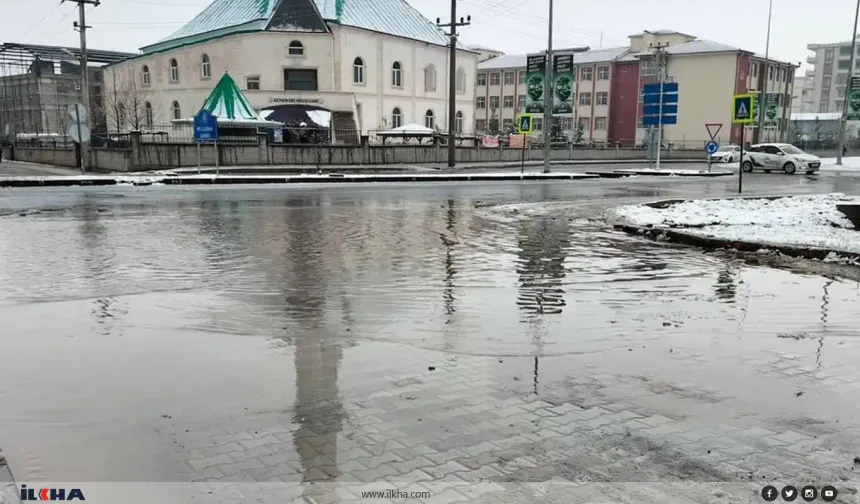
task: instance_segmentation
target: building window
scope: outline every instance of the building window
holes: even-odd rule
[[[363,60],[359,57],[355,57],[353,64],[353,83],[363,85],[365,82],[365,69]]]
[[[657,71],[655,63],[653,60],[641,60],[641,74],[644,76],[651,76],[656,75]]]
[[[457,111],[455,115],[455,132],[462,135],[464,127],[464,116],[462,111]]]
[[[526,83],[526,79],[527,73],[525,72],[519,72],[519,80],[520,84],[524,84]]]
[[[836,78],[836,81],[837,85],[843,85],[847,84],[848,80],[848,76],[847,72],[842,74],[838,74]]]
[[[502,124],[503,131],[510,131],[514,126],[514,122],[512,118],[505,118],[507,119],[503,119]]]
[[[392,86],[398,88],[402,88],[402,66],[400,62],[394,62],[392,66]]]
[[[171,59],[169,63],[169,76],[170,82],[176,83],[179,82],[179,71],[178,64],[176,59]]]
[[[211,78],[211,64],[209,56],[207,54],[203,54],[201,58],[201,77],[205,79]]]
[[[486,86],[486,81],[487,77],[485,73],[478,73],[477,76],[476,81],[478,86]]]
[[[143,86],[148,87],[151,85],[151,76],[149,68],[147,65],[143,65],[142,70],[142,82]]]
[[[837,98],[844,98],[845,96],[845,88],[841,88],[837,89]]]
[[[318,91],[318,77],[316,69],[284,69],[284,89],[290,91]]]
[[[839,52],[840,56],[850,56],[852,52],[852,47],[849,45],[845,45],[847,46],[842,46],[839,48]]]
[[[499,106],[500,100],[498,96],[491,96],[489,102],[489,106],[491,110],[494,110],[499,108]]]
[[[519,95],[517,98],[517,109],[521,110],[525,109],[526,97],[525,95]]]
[[[480,119],[476,120],[476,132],[479,133],[485,133],[487,130],[487,121],[484,119]]]
[[[768,74],[768,78],[769,80],[773,80],[774,79],[775,71],[776,70],[774,67],[770,67],[769,70]]]
[[[393,128],[397,128],[402,126],[402,114],[399,108],[395,107],[392,112],[392,119],[391,123]]]
[[[543,119],[541,118],[534,118],[533,123],[533,130],[536,131],[542,131],[543,129]]]
[[[515,73],[513,72],[505,72],[504,75],[504,84],[507,85],[514,85],[515,83]]]
[[[260,76],[250,76],[246,78],[246,90],[260,90]]]
[[[590,117],[586,116],[583,116],[578,119],[578,123],[584,130],[588,131],[590,127]]]
[[[466,85],[466,72],[462,67],[458,67],[456,74],[456,90],[458,94],[465,94],[467,86]]]
[[[606,131],[607,121],[606,117],[596,117],[595,120],[594,125],[594,129],[597,131]]]
[[[147,101],[144,105],[144,123],[147,128],[152,128],[153,124],[153,111],[151,103]]]
[[[598,74],[597,79],[600,80],[609,80],[610,76],[610,68],[605,66],[601,66],[599,67],[598,68]]]
[[[570,117],[565,117],[561,118],[561,129],[564,131],[568,131],[572,130],[573,119]]]
[[[435,129],[435,113],[431,110],[427,110],[424,116],[424,126],[431,129]]]
[[[178,101],[173,101],[171,107],[171,112],[173,119],[178,120],[182,118],[181,115],[181,109],[179,104]]]
[[[498,73],[491,73],[490,76],[490,85],[493,86],[498,86],[500,83],[500,74]]]
[[[832,62],[825,62],[823,71],[824,75],[830,76],[833,72],[833,66]],[[846,69],[849,66],[845,66]]]
[[[488,129],[488,133],[495,135],[499,133],[499,123],[498,119],[491,119],[489,120]]]
[[[505,95],[503,101],[503,107],[506,108],[513,108],[514,106],[514,96],[512,95]]]
[[[304,49],[303,45],[300,41],[294,40],[289,43],[288,48],[288,55],[293,56],[304,56]]]
[[[476,108],[479,109],[485,109],[486,107],[486,97],[481,96],[476,98]]]
[[[846,70],[850,68],[850,60],[840,60],[838,63],[838,69],[842,70]]]
[[[434,65],[431,64],[426,67],[424,71],[425,83],[425,92],[435,92],[437,87],[437,75],[436,70]]]
[[[758,64],[756,63],[750,63],[751,68],[750,73],[753,78],[757,77],[758,75]]]
[[[584,81],[591,81],[593,76],[593,68],[591,67],[585,67],[581,69],[581,80]]]
[[[608,103],[608,93],[606,92],[599,92],[597,93],[596,94],[596,105],[607,105]]]
[[[587,106],[591,105],[591,94],[590,92],[588,93],[581,93],[580,95],[580,99],[579,101],[581,106]]]

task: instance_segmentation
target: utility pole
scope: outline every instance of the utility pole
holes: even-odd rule
[[[450,46],[449,65],[448,114],[448,167],[453,168],[456,163],[456,139],[457,135],[456,128],[457,57],[457,27],[470,25],[471,15],[457,21],[457,0],[451,0],[451,23],[441,24],[439,17],[436,24],[440,27],[449,27]]]
[[[847,81],[843,101],[842,114],[840,124],[839,144],[837,154],[837,165],[842,165],[843,153],[846,137],[848,102],[851,95],[851,89],[854,73],[854,69],[857,47],[858,16],[860,16],[860,0],[858,0],[855,13],[854,25],[852,35],[852,50],[850,60],[850,66],[848,82]]]
[[[757,132],[755,135],[757,144],[763,142],[765,120],[767,107],[766,97],[767,98],[768,73],[769,67],[769,47],[771,28],[771,21],[773,0],[769,0],[769,4],[767,30],[766,48],[761,80],[761,87],[759,101],[757,109],[759,114]]]
[[[548,39],[545,63],[545,82],[544,105],[543,130],[544,148],[544,164],[543,173],[550,173],[551,141],[552,125],[553,81],[553,0],[549,0],[548,31]],[[574,98],[574,107],[576,107],[576,102]]]
[[[660,88],[658,111],[658,122],[656,136],[656,169],[659,170],[660,168],[662,145],[662,127],[663,101],[664,93],[663,86],[666,79],[666,74],[668,59],[668,55],[665,51],[669,43],[659,43],[650,45],[654,51],[654,55],[657,73],[657,77]]]
[[[81,83],[80,81],[81,90],[82,104],[87,112],[89,118],[93,116],[89,98],[89,83],[87,53],[86,30],[92,26],[86,26],[85,11],[85,7],[87,4],[95,6],[100,6],[100,0],[69,0],[78,4],[79,14],[79,21],[73,23],[74,28],[80,33],[80,50],[81,54],[80,59]],[[81,138],[80,144],[81,160],[81,166],[82,172],[86,172],[88,157],[87,143]],[[61,0],[62,4],[66,0]]]

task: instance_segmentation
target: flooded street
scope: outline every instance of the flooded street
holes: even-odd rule
[[[696,250],[652,242],[613,231],[601,217],[607,208],[654,199],[733,192],[736,180],[637,180],[579,183],[194,189],[152,187],[0,192],[0,349],[0,442],[18,481],[111,482],[462,482],[536,483],[724,482],[725,498],[691,492],[635,493],[636,502],[722,502],[734,494],[754,503],[755,489],[777,481],[836,485],[847,499],[857,482],[853,457],[860,454],[860,286],[853,282],[749,265]],[[856,179],[835,177],[818,181],[750,177],[749,192],[857,192]],[[618,489],[611,502],[627,502],[635,496]],[[569,486],[570,495],[587,496],[588,488]]]

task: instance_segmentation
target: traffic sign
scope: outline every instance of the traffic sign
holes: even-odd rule
[[[202,141],[218,141],[218,132],[217,119],[206,109],[202,109],[193,119],[194,140],[199,142]]]
[[[89,142],[90,138],[90,131],[89,127],[85,124],[71,124],[69,127],[67,132],[69,137],[70,137],[77,143],[84,143]]]
[[[73,122],[87,123],[87,110],[81,103],[70,104],[67,110],[68,115]]]
[[[706,123],[705,126],[711,140],[714,141],[721,130],[723,123]]]
[[[705,150],[710,154],[714,154],[719,148],[719,144],[714,141],[710,141],[705,145]]]
[[[748,94],[737,94],[733,96],[732,124],[752,124],[754,119],[753,113],[754,99],[754,94],[746,93]]]
[[[643,126],[673,125],[677,123],[679,95],[679,86],[677,82],[649,83],[643,86]]]
[[[534,127],[533,114],[521,114],[518,120],[518,130],[520,134],[532,133]]]

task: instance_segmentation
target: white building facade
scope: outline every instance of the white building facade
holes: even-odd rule
[[[313,105],[332,111],[333,129],[350,129],[366,134],[411,123],[420,124],[443,131],[448,131],[449,50],[446,36],[434,24],[400,0],[349,0],[332,12],[324,11],[331,1],[315,0],[251,0],[252,8],[231,6],[231,0],[216,0],[204,12],[168,39],[142,49],[142,55],[108,67],[105,71],[106,92],[110,94],[112,83],[119,82],[118,91],[133,88],[139,95],[145,124],[164,124],[174,119],[185,119],[196,114],[222,74],[228,71],[257,110],[276,105]],[[456,60],[456,126],[459,133],[470,134],[474,123],[475,81],[479,53],[461,48]],[[401,10],[398,24],[390,25],[382,8]],[[226,9],[238,10],[221,22],[210,20]],[[261,16],[259,9],[271,4],[268,12]]]
[[[807,63],[813,65],[813,68],[806,71],[805,75],[809,80],[806,85],[810,95],[807,101],[808,109],[803,111],[810,113],[819,113],[840,112],[843,108],[846,90],[851,70],[852,41],[843,41],[845,42],[822,44],[809,44],[806,48],[814,53],[807,58]],[[855,73],[860,67],[860,58],[855,58]]]

